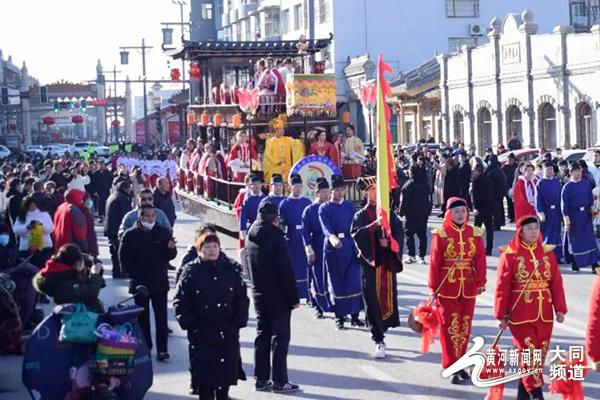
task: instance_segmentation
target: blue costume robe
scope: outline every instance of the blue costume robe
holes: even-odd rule
[[[334,304],[336,316],[341,316],[358,313],[363,307],[361,272],[357,256],[357,252],[354,241],[351,235],[351,228],[356,210],[354,204],[344,199],[340,204],[330,201],[326,202],[319,207],[319,218],[324,235],[323,248],[326,270],[329,277],[329,289]],[[340,249],[333,248],[328,238],[331,234],[338,237],[344,246]]]
[[[562,218],[560,210],[561,194],[561,188],[560,181],[555,178],[549,179],[543,178],[538,181],[536,188],[535,209],[538,215],[543,214],[545,220],[540,225],[543,241],[543,243],[556,246],[554,252],[556,257],[559,261],[564,259],[563,255],[562,246],[561,230]]]
[[[592,188],[589,182],[586,180],[575,181],[571,180],[564,185],[561,195],[561,210],[564,217],[568,217],[570,221],[570,229],[565,235],[565,241],[564,250],[567,257],[572,256],[577,267],[581,267],[598,264],[600,261],[600,253],[597,244],[592,223],[591,209],[593,204]]]
[[[276,206],[278,210],[281,203],[285,198],[286,200],[286,196],[279,196],[272,194],[270,194],[264,198],[261,202],[261,204],[264,202],[270,202],[276,205]],[[260,204],[259,207],[260,209]]]
[[[294,270],[299,298],[309,298],[308,279],[309,266],[304,247],[303,238],[302,216],[303,212],[312,203],[307,197],[294,198],[290,196],[286,198],[280,203],[279,210],[279,216],[281,225],[285,228],[288,249]]]
[[[321,225],[319,219],[318,211],[321,204],[317,200],[304,209],[302,216],[303,236],[303,242],[304,246],[310,245],[315,253],[315,260],[310,266],[311,294],[317,305],[323,311],[332,311],[332,304],[328,290],[328,276],[325,267],[323,256],[323,251],[324,237]]]
[[[256,220],[260,203],[266,196],[262,193],[259,195],[255,195],[251,194],[247,195],[242,204],[240,216],[240,231],[247,231],[255,220]]]

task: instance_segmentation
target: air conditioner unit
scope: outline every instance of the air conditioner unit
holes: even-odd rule
[[[483,25],[479,24],[471,24],[469,27],[469,31],[470,35],[475,36],[481,36],[485,33],[485,29]]]

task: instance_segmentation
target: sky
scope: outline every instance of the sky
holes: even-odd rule
[[[142,37],[146,39],[146,45],[155,47],[147,55],[147,79],[168,79],[170,70],[167,64],[168,58],[163,55],[161,47],[162,39],[161,22],[178,22],[180,18],[179,6],[173,4],[171,0],[1,0],[0,46],[5,60],[12,54],[13,63],[19,66],[26,62],[30,75],[38,79],[42,85],[62,80],[73,82],[81,82],[95,78],[97,60],[101,60],[105,73],[117,64],[117,70],[123,72],[117,77],[136,79],[142,75],[141,52],[130,51],[129,65],[119,65],[119,46],[141,46]],[[179,27],[174,27],[174,41],[177,45],[180,36]],[[189,4],[183,8],[186,21],[189,15]],[[181,62],[171,60],[173,67],[181,68]],[[134,92],[141,93],[141,85],[133,88]],[[117,90],[121,96],[124,89],[122,84]],[[107,74],[107,79],[113,78]]]

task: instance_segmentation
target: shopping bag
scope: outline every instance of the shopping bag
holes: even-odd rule
[[[63,342],[80,343],[94,343],[97,341],[96,330],[96,325],[98,318],[98,314],[87,310],[87,309],[83,303],[78,303],[74,312],[63,316],[61,322],[62,324],[59,336],[59,341]]]

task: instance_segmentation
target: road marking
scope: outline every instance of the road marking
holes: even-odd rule
[[[558,323],[554,323],[554,328],[568,332],[572,334],[581,338],[585,338],[585,329],[578,328],[570,325],[586,326],[584,325],[586,324],[578,320],[569,318],[567,315],[565,323],[560,324]],[[407,272],[406,270],[402,272],[402,276],[407,278],[407,279],[420,284],[427,285],[427,278],[417,273],[411,272]],[[494,307],[494,300],[491,294],[483,293],[477,300],[477,304],[481,304]]]

